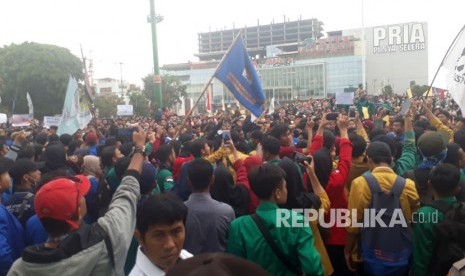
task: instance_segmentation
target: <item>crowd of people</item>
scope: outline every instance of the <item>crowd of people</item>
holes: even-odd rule
[[[337,105],[334,98],[292,102],[279,106],[253,121],[251,115],[238,109],[182,117],[167,109],[148,117],[134,116],[96,119],[88,127],[73,134],[57,135],[57,128],[36,126],[20,129],[3,125],[0,134],[0,275],[342,275],[443,275],[457,273],[464,267],[465,221],[465,122],[457,105],[449,97],[407,98],[402,96],[372,97],[359,90],[353,108]]]

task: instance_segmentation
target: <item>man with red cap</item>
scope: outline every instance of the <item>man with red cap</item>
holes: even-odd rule
[[[55,179],[42,186],[36,194],[34,205],[36,213],[49,236],[44,244],[27,247],[23,252],[22,257],[15,262],[7,275],[124,275],[123,268],[124,264],[135,226],[136,218],[136,204],[140,194],[139,179],[144,159],[144,147],[146,140],[146,135],[141,129],[133,134],[133,141],[135,148],[131,162],[120,185],[114,194],[108,212],[95,223],[91,225],[81,224],[87,211],[85,197],[91,187],[87,177],[80,175],[73,177]]]

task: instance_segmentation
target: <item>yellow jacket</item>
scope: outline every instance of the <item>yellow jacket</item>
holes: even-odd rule
[[[322,264],[324,271],[324,275],[327,276],[331,275],[334,271],[334,270],[329,257],[318,227],[318,221],[313,220],[310,224],[314,237],[314,245],[320,255]],[[330,202],[329,198],[325,192],[316,195],[320,196],[319,197],[321,202],[321,209],[323,209],[325,214],[329,211],[330,207]]]
[[[353,180],[350,189],[348,205],[349,213],[349,218],[352,219],[352,214],[351,210],[356,209],[357,215],[357,222],[363,222],[364,210],[368,208],[371,202],[371,192],[367,182],[363,176],[361,176]],[[411,223],[412,213],[416,211],[419,207],[419,196],[416,190],[414,181],[407,179],[406,180],[405,186],[400,197],[400,202],[401,208],[407,223]],[[381,190],[386,191],[384,192],[390,191],[395,182],[397,175],[390,167],[378,167],[372,170],[373,175],[380,185]],[[348,233],[359,234],[361,229],[356,227],[349,226],[347,230]],[[355,261],[361,261],[360,252],[354,252],[353,257]]]

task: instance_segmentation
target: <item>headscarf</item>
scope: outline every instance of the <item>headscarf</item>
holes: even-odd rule
[[[84,175],[88,176],[92,176],[97,177],[100,170],[100,161],[99,157],[94,156],[90,155],[87,155],[83,157],[83,164],[82,166]]]
[[[227,204],[231,206],[234,210],[237,217],[249,214],[250,197],[248,191],[246,187],[240,184],[235,184],[232,175],[228,169],[222,163],[215,169],[214,174],[215,178],[214,183],[210,190],[212,198],[216,200]]]

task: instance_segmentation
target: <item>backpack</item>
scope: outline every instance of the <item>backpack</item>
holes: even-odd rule
[[[465,258],[465,207],[463,203],[459,202],[458,205],[454,206],[440,202],[435,201],[428,205],[429,206],[434,208],[444,214],[444,219],[435,225],[435,232],[437,240],[437,244],[434,250],[433,258],[430,264],[429,270],[434,275],[446,275],[449,270],[455,262]]]
[[[395,209],[401,209],[400,202],[400,196],[405,186],[406,180],[398,175],[391,190],[387,193],[382,191],[375,177],[370,173],[365,173],[363,176],[366,180],[370,189],[372,197],[371,202],[369,206],[370,210],[375,210],[376,214],[382,209],[386,209],[381,219],[388,227],[383,227],[377,224],[364,226],[361,231],[361,249],[364,262],[365,275],[402,275],[408,272],[409,266],[409,259],[412,253],[412,230],[410,226],[405,227],[398,223],[389,226],[394,214]],[[367,221],[365,217],[363,221]]]
[[[101,177],[98,182],[98,186],[97,193],[93,200],[94,200],[93,205],[94,206],[98,207],[93,210],[88,210],[89,214],[95,218],[96,219],[97,219],[105,215],[105,214],[108,210],[112,197],[111,191],[109,185],[107,181],[104,177]]]

